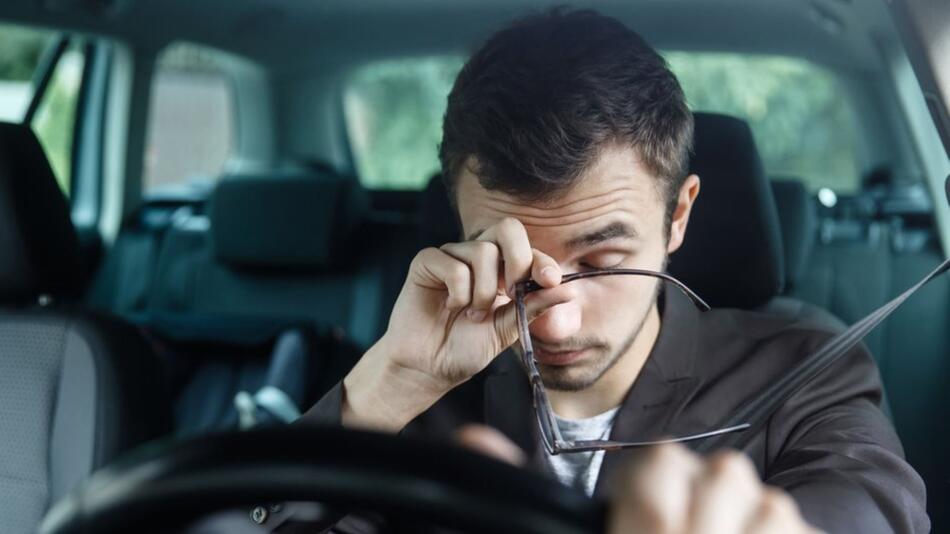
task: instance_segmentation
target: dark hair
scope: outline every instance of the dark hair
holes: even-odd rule
[[[443,123],[443,139],[439,149],[443,177],[451,198],[455,201],[455,182],[471,156],[478,165],[472,169],[485,189],[498,190],[529,201],[548,200],[566,191],[609,143],[614,142],[634,147],[646,168],[660,179],[661,192],[667,202],[667,223],[678,191],[686,176],[693,135],[693,119],[680,86],[662,57],[638,35],[618,21],[590,10],[568,11],[562,8],[521,19],[492,36],[466,63],[453,85]]]

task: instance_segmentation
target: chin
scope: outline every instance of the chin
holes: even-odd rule
[[[579,365],[577,366],[567,366],[561,367],[543,366],[539,368],[543,383],[546,389],[554,391],[580,391],[586,389],[595,383],[606,373],[607,369],[593,368],[588,365]]]

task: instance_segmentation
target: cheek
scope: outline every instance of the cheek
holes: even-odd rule
[[[584,302],[582,309],[584,331],[602,337],[628,336],[633,326],[639,322],[645,310],[649,308],[656,294],[657,280],[651,277],[618,275],[614,277],[606,277],[600,280],[590,280],[590,286],[584,294]],[[650,266],[651,271],[657,267]]]

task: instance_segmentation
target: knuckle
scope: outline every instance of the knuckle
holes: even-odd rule
[[[709,459],[709,470],[712,475],[731,478],[736,477],[742,477],[746,478],[755,476],[754,468],[750,460],[743,454],[736,451],[721,451]]]
[[[638,520],[638,526],[645,532],[661,534],[676,532],[676,528],[677,522],[667,514],[663,513],[657,506],[651,503],[641,501],[635,506],[635,510]]]
[[[503,218],[497,223],[499,230],[507,232],[514,232],[523,231],[523,225],[518,219],[508,216]]]
[[[440,250],[436,248],[432,247],[428,247],[419,251],[415,256],[412,262],[414,265],[418,265],[420,263],[426,263],[430,261],[436,257],[441,254]]]
[[[497,245],[491,241],[477,240],[472,242],[470,246],[472,246],[477,254],[484,255],[496,254],[498,252]]]
[[[473,245],[476,257],[479,259],[480,263],[493,268],[498,263],[499,253],[499,249],[494,243],[485,241],[476,241]]]
[[[760,503],[761,512],[766,516],[789,517],[797,516],[797,506],[794,501],[789,495],[782,491],[774,488],[768,488],[763,493]]]
[[[482,287],[476,287],[474,294],[474,299],[480,307],[488,307],[493,303],[497,294],[496,286],[488,286],[486,285]]]
[[[520,268],[528,268],[533,262],[533,258],[531,252],[521,247],[517,247],[512,250],[505,251],[505,261]]]
[[[689,453],[682,447],[676,444],[663,444],[650,449],[650,462],[659,465],[677,465],[683,463],[684,459]]]
[[[446,276],[446,283],[456,288],[463,288],[468,286],[470,279],[470,271],[466,266],[460,263],[457,263],[451,267]]]

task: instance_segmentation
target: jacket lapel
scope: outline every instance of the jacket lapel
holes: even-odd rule
[[[668,437],[669,428],[691,398],[699,381],[694,377],[695,347],[698,311],[686,297],[676,290],[665,290],[661,300],[661,331],[648,359],[618,412],[609,439],[617,441],[640,441]],[[595,496],[609,495],[610,479],[637,450],[606,452],[595,488]]]
[[[654,348],[617,414],[609,439],[620,441],[637,441],[662,437],[694,393],[698,382],[693,376],[694,349],[698,310],[679,291],[664,291],[661,300],[661,330]],[[550,468],[545,459],[546,453],[540,443],[539,431],[528,381],[513,351],[509,350],[497,358],[484,382],[484,423],[502,432],[526,453],[530,468],[550,474]],[[610,477],[634,451],[606,452],[595,489],[595,495],[600,496],[608,492]]]
[[[499,430],[523,450],[528,458],[534,459],[539,451],[543,454],[543,448],[540,444],[530,387],[526,376],[513,351],[509,350],[497,358],[493,370],[486,378],[484,384],[484,423]]]

